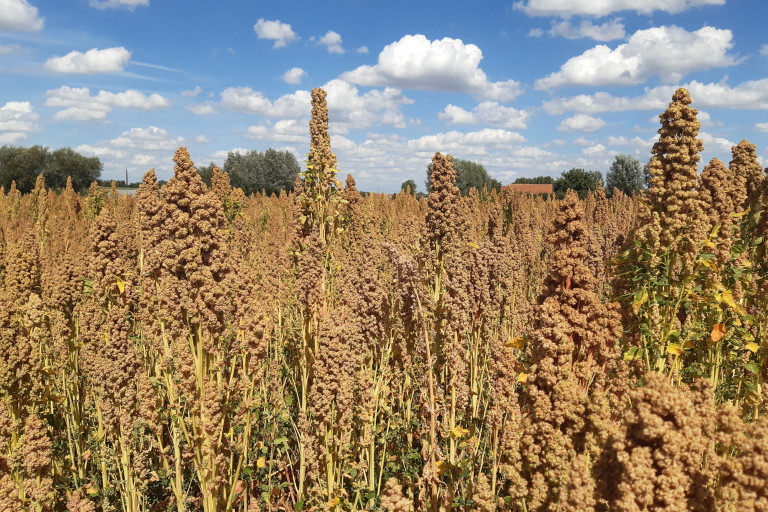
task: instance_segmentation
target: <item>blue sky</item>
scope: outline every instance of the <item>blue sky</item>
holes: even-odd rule
[[[575,166],[606,173],[616,153],[629,153],[646,163],[659,126],[658,119],[678,85],[688,87],[700,116],[705,147],[701,167],[714,156],[728,163],[731,146],[746,138],[757,145],[762,164],[768,166],[768,37],[764,29],[768,14],[768,2],[740,0],[626,0],[414,1],[264,1],[56,0],[0,0],[0,144],[68,146],[104,161],[104,178],[137,180],[153,166],[161,179],[171,177],[173,150],[185,144],[197,164],[222,163],[229,151],[273,148],[291,150],[302,162],[309,148],[310,89],[319,86],[328,90],[332,144],[342,175],[352,173],[361,189],[391,193],[409,178],[422,186],[428,162],[436,150],[481,163],[504,184],[518,177],[555,176]]]

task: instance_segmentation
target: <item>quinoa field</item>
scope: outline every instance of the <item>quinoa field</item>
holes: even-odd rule
[[[581,200],[572,190],[562,198],[482,190],[460,195],[450,155],[434,153],[428,197],[359,193],[351,176],[342,184],[331,140],[325,90],[313,89],[309,153],[293,193],[245,196],[217,167],[208,188],[184,146],[175,151],[175,175],[161,187],[150,169],[135,194],[104,193],[95,183],[87,194],[47,189],[42,175],[31,193],[0,189],[0,512],[300,511],[563,511],[715,511],[768,511],[768,258],[768,180],[750,141],[733,146],[731,162],[702,162],[695,98],[681,87],[662,114],[650,165],[650,188],[632,197],[600,187]]]

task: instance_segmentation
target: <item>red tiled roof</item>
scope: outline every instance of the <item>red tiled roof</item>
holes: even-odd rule
[[[553,184],[510,184],[510,185],[502,187],[502,190],[507,190],[513,192],[520,192],[532,194],[553,194]]]

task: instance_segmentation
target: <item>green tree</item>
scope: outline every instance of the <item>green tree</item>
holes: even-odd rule
[[[501,183],[497,180],[490,177],[483,165],[470,161],[457,158],[452,158],[453,166],[456,172],[456,187],[460,190],[461,194],[466,196],[472,188],[482,191],[486,186],[488,191],[493,189],[500,191],[501,187]],[[427,167],[427,175],[426,184],[428,191],[432,167],[432,163]]]
[[[538,176],[540,177],[528,178],[523,177],[517,178],[514,182],[514,184],[554,184],[555,180],[550,176]]]
[[[215,164],[212,162],[205,166],[200,166],[196,168],[198,173],[201,177],[205,184],[210,187],[212,183],[213,171]]]
[[[23,193],[29,193],[34,187],[37,175],[44,171],[49,154],[48,149],[44,146],[37,145],[28,148],[12,146],[3,146],[0,149],[0,186],[4,186],[7,191],[10,187],[11,183],[15,180],[17,189]]]
[[[75,191],[86,190],[93,181],[98,180],[103,169],[103,165],[98,157],[87,157],[67,147],[56,150],[47,156],[43,172],[47,187],[60,189],[65,187],[68,177],[72,177],[72,185]]]
[[[233,187],[240,187],[246,195],[264,191],[267,195],[277,193],[281,190],[292,191],[294,183],[300,172],[299,164],[293,154],[287,151],[281,152],[271,148],[262,153],[254,150],[249,151],[244,154],[230,152],[224,164],[223,171],[228,173]]]
[[[561,177],[554,181],[553,190],[558,197],[563,198],[567,190],[571,189],[578,193],[580,199],[584,199],[590,190],[595,191],[601,184],[603,174],[598,171],[589,171],[579,168],[573,168],[568,171],[562,173]]]
[[[618,154],[615,158],[606,176],[607,182],[607,189],[611,192],[615,188],[628,195],[638,193],[644,187],[644,175],[643,168],[639,160],[627,154]]]
[[[400,191],[403,192],[410,191],[410,194],[414,195],[417,194],[417,186],[414,180],[410,179],[401,184],[401,188]]]

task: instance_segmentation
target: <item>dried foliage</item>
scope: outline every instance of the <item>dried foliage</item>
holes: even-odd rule
[[[0,191],[0,511],[293,511],[298,510],[451,511],[767,510],[766,434],[768,295],[766,250],[768,189],[752,143],[735,145],[730,165],[714,160],[698,176],[699,126],[688,92],[679,89],[664,114],[651,166],[652,188],[636,197],[597,189],[582,200],[570,192],[563,199],[493,191],[458,192],[451,156],[435,153],[429,196],[360,194],[351,175],[341,183],[331,142],[325,91],[312,90],[311,145],[305,168],[291,194],[246,196],[217,168],[207,188],[184,147],[176,151],[174,176],[161,188],[152,169],[134,196],[92,186],[86,195],[48,190],[41,177],[32,192]]]

